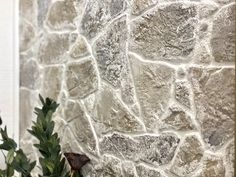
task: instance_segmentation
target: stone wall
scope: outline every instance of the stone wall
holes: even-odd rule
[[[58,101],[61,105],[54,118],[56,122],[56,130],[60,134],[63,151],[71,151],[85,153],[93,160],[82,171],[86,177],[220,177],[233,177],[234,149],[234,87],[235,69],[234,65],[235,55],[235,2],[231,0],[79,0],[20,0],[20,84],[21,146],[28,150],[28,154],[32,159],[38,156],[35,149],[31,149],[34,141],[25,131],[35,117],[32,112],[34,106],[38,105],[38,93],[52,98]]]

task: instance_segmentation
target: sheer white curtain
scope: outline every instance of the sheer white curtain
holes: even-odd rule
[[[0,0],[0,114],[3,118],[4,124],[6,124],[8,128],[9,134],[11,136],[18,142],[19,132],[19,128],[18,99],[19,77],[18,44],[18,0]],[[0,153],[0,167],[3,167],[4,161],[1,152]]]

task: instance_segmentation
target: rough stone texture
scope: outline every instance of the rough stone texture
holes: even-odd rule
[[[203,155],[203,148],[199,140],[196,136],[189,136],[187,137],[186,137],[182,144],[179,148],[179,150],[171,168],[171,172],[179,176],[185,176],[190,175],[197,169],[200,164],[201,159]]]
[[[88,0],[87,7],[86,7],[84,15],[81,21],[80,29],[82,34],[83,34],[89,39],[90,39],[98,35],[98,34],[107,24],[110,20],[115,18],[116,17],[124,11],[126,6],[126,1],[124,0],[118,0],[120,1],[112,0]]]
[[[236,17],[235,8],[235,4],[234,4],[222,8],[218,13],[215,18],[213,22],[213,29],[211,42],[213,55],[215,59],[216,62],[221,62],[219,63],[226,62],[234,62],[235,60],[235,15]]]
[[[229,144],[228,145],[225,151],[225,159],[226,167],[225,165],[226,171],[226,177],[229,177],[234,176],[235,172],[234,173],[235,156],[235,152],[234,141],[233,141]]]
[[[74,133],[76,141],[78,141],[79,144],[83,144],[86,147],[91,151],[94,151],[96,147],[96,142],[93,134],[91,128],[91,126],[80,102],[76,101],[77,102],[68,101],[67,105],[66,103],[65,114],[65,120],[68,121],[68,124],[72,132]]]
[[[70,38],[69,34],[65,33],[67,34],[46,34],[43,38],[41,42],[39,47],[39,51],[38,55],[40,63],[45,64],[57,64],[62,62],[66,59],[63,57],[68,50],[69,50]]]
[[[193,177],[206,177],[210,176],[215,177],[225,177],[225,169],[223,164],[223,160],[219,157],[211,155],[207,155],[204,160],[203,163],[203,168],[201,172],[195,176]]]
[[[191,4],[187,4],[175,3],[175,4],[159,6],[154,9],[131,23],[131,38],[129,42],[129,49],[134,52],[138,53],[147,59],[154,60],[175,60],[179,57],[184,57],[190,55],[195,45],[195,41],[194,32],[196,24],[196,20],[192,20],[197,16],[197,11],[195,5]]]
[[[88,155],[92,161],[82,168],[83,177],[218,177],[234,177],[234,171],[234,96],[234,86],[235,11],[235,0],[79,0],[19,0],[19,23],[20,36],[19,40],[20,68],[20,141],[28,156],[33,159],[39,157],[35,148],[31,148],[34,141],[25,131],[33,118],[33,107],[39,105],[37,97],[38,93],[52,98],[59,102],[60,106],[54,116],[55,130],[59,134],[63,152],[71,151]],[[35,168],[32,177],[38,176],[41,168]]]
[[[48,67],[44,68],[43,74],[44,82],[43,80],[43,85],[41,89],[42,95],[45,97],[49,97],[55,100],[57,100],[59,93],[60,95],[61,88],[62,68],[63,67],[58,67],[54,66],[52,67]]]
[[[97,61],[101,77],[115,87],[119,87],[120,85],[121,73],[127,59],[126,54],[126,46],[127,32],[126,17],[124,16],[113,22],[109,27],[106,33],[98,39],[94,45],[93,49],[94,51],[95,57]]]
[[[117,134],[113,134],[112,136],[108,136],[103,139],[100,143],[100,147],[102,155],[103,154],[112,154],[120,158],[124,158],[139,162],[141,161],[158,165],[162,165],[167,164],[171,161],[174,155],[176,148],[177,147],[179,143],[179,139],[176,135],[172,134],[163,134],[159,136],[149,136],[151,135],[138,136],[131,138]]]
[[[90,94],[97,90],[98,82],[97,74],[94,67],[93,62],[91,58],[87,58],[89,59],[78,63],[74,63],[70,64],[67,68],[66,75],[66,83],[69,95],[73,98],[81,98],[85,97]]]
[[[113,92],[108,86],[104,85],[93,97],[92,99],[86,101],[85,104],[89,113],[93,120],[94,126],[99,136],[101,132],[102,133],[105,133],[113,130],[117,131],[126,132],[138,132],[142,131],[142,127],[141,125],[133,114],[131,114],[128,110],[121,102]]]
[[[66,29],[75,29],[74,19],[75,19],[77,15],[76,10],[74,4],[74,0],[67,0],[63,1],[57,1],[52,4],[50,9],[48,13],[48,16],[46,21],[48,26],[53,29],[55,30]]]
[[[177,106],[174,105],[169,108],[166,114],[162,120],[160,121],[159,126],[160,126],[159,128],[163,130],[168,129],[179,130],[183,131],[192,130],[196,129],[191,120],[190,116],[183,110]]]
[[[176,82],[175,83],[175,96],[176,100],[180,102],[183,105],[189,108],[190,108],[190,87],[188,83],[184,81],[178,81]]]
[[[210,69],[196,68],[191,68],[190,71],[189,76],[192,80],[194,96],[194,100],[196,105],[196,117],[200,123],[202,135],[205,142],[208,145],[213,149],[217,149],[226,143],[229,139],[233,137],[234,133],[234,96],[233,98],[235,83],[234,85],[235,70],[231,68],[214,68]]]
[[[84,39],[80,34],[77,38],[76,43],[75,43],[70,51],[70,56],[74,59],[78,59],[82,57],[87,56],[89,53],[88,47]]]
[[[20,24],[19,28],[20,36],[19,42],[20,50],[21,52],[26,50],[29,49],[29,48],[33,43],[35,36],[35,30],[33,26],[31,26],[33,25],[24,20],[20,20]]]
[[[27,60],[26,57],[22,56],[21,55],[20,66],[20,86],[22,87],[26,87],[30,89],[37,89],[40,85],[40,70],[38,65],[36,61],[34,60]]]
[[[131,62],[131,66],[133,73],[134,81],[136,89],[138,100],[139,98],[141,108],[143,115],[144,122],[147,128],[155,130],[158,126],[157,121],[159,117],[163,114],[165,108],[168,104],[171,94],[171,87],[173,80],[173,69],[165,65],[160,64],[144,63],[140,62],[137,58],[132,58],[130,62]]]

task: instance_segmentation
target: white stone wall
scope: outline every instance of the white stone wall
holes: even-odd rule
[[[38,105],[37,97],[38,93],[57,100],[61,105],[54,118],[56,122],[56,129],[61,137],[62,148],[64,152],[69,151],[84,153],[91,157],[91,163],[84,168],[83,175],[89,177],[195,177],[233,177],[234,149],[234,87],[235,69],[234,65],[235,57],[235,2],[230,0],[91,0],[20,0],[20,47],[21,77],[20,81],[21,117],[21,145],[28,150],[31,157],[37,157],[36,149],[31,149],[33,142],[25,131],[34,117],[32,111],[34,106]]]

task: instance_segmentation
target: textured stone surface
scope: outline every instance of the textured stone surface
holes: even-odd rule
[[[55,100],[57,100],[59,93],[60,95],[61,88],[62,68],[63,67],[53,67],[55,66],[51,67],[44,68],[43,75],[44,80],[43,81],[43,85],[41,89],[41,92],[44,97],[49,97]]]
[[[33,41],[35,37],[35,30],[33,26],[31,26],[33,25],[24,20],[20,20],[20,24],[19,28],[20,36],[19,42],[20,50],[21,52],[26,50],[30,48],[29,47],[33,44]]]
[[[234,91],[235,86],[234,81],[235,70],[231,68],[226,68],[222,69],[218,68],[207,69],[199,68],[191,68],[189,77],[191,78],[195,97],[194,98],[196,106],[197,113],[196,117],[200,123],[202,133],[204,140],[207,145],[211,146],[212,149],[216,149],[220,147],[230,138],[234,135]]]
[[[182,144],[179,148],[179,150],[171,168],[171,172],[179,176],[185,176],[193,174],[193,172],[197,169],[200,164],[201,159],[203,155],[203,148],[199,140],[196,136],[190,136],[186,137]]]
[[[214,57],[216,62],[221,62],[219,63],[226,62],[234,62],[235,60],[235,15],[236,17],[235,10],[235,3],[234,5],[230,5],[226,7],[223,7],[216,16],[213,22],[213,29],[211,43]]]
[[[191,130],[195,129],[195,127],[192,122],[190,116],[183,110],[179,107],[177,106],[171,106],[168,110],[166,114],[159,124],[159,128],[164,130],[167,129],[179,130],[184,131]]]
[[[96,42],[93,47],[94,52],[98,65],[101,77],[115,87],[119,87],[120,85],[121,73],[127,59],[126,54],[126,45],[127,33],[126,18],[127,17],[123,16],[122,17],[112,23],[109,27],[105,35],[101,36]]]
[[[169,163],[172,159],[174,155],[176,148],[177,147],[179,143],[179,139],[176,135],[172,134],[163,134],[159,136],[153,136],[147,135],[141,136],[137,136],[131,139],[131,138],[117,134],[113,134],[112,136],[108,136],[103,139],[100,143],[100,147],[102,155],[103,154],[112,154],[118,157],[122,158],[126,158],[135,161],[141,161],[149,163],[151,163],[159,165],[163,165]]]
[[[70,56],[74,59],[78,59],[82,57],[87,56],[89,54],[88,47],[84,39],[80,34],[77,38],[76,43],[73,45],[71,50],[70,51]]]
[[[76,10],[74,4],[74,0],[66,0],[64,1],[57,1],[52,4],[50,9],[48,13],[47,21],[47,25],[51,28],[55,30],[64,29],[75,29],[74,19],[75,19],[77,15]]]
[[[190,87],[188,83],[189,82],[182,81],[179,81],[175,82],[175,96],[176,100],[180,102],[183,105],[189,108],[190,108]]]
[[[230,142],[226,148],[225,153],[225,159],[226,167],[225,165],[226,171],[226,177],[229,177],[234,176],[235,172],[234,173],[235,155],[235,147],[234,147],[235,145],[233,140],[231,143]]]
[[[66,83],[69,95],[74,98],[83,98],[97,90],[98,81],[97,74],[94,67],[93,62],[91,58],[87,58],[89,59],[78,63],[74,63],[70,64],[67,68],[66,75]]]
[[[88,39],[90,39],[96,36],[107,24],[110,20],[116,17],[122,12],[125,10],[126,5],[126,1],[124,0],[118,0],[120,1],[112,0],[88,0],[87,7],[86,7],[84,15],[81,22],[81,33],[85,35]]]
[[[197,13],[195,5],[189,4],[184,4],[176,3],[168,5],[159,6],[154,9],[136,20],[131,24],[131,38],[129,42],[129,49],[141,55],[147,59],[154,60],[176,60],[176,57],[182,57],[187,56],[191,53],[194,48],[195,44],[194,29],[195,31],[196,22],[192,18],[196,17]]]
[[[91,125],[89,123],[88,118],[85,113],[83,108],[80,102],[76,101],[77,102],[68,101],[65,110],[65,121],[66,119],[69,123],[68,124],[72,132],[74,133],[75,137],[79,144],[83,144],[89,150],[93,152],[95,150],[96,146],[96,142],[93,134],[91,129]]]
[[[137,58],[131,58],[131,66],[133,73],[134,81],[138,98],[140,102],[141,109],[144,117],[143,117],[146,127],[150,129],[154,129],[158,126],[157,123],[158,118],[162,115],[164,111],[163,109],[168,105],[168,101],[171,95],[171,88],[173,77],[173,69],[165,65],[160,64],[144,63],[140,62]]]
[[[95,128],[98,134],[108,132],[112,130],[124,132],[137,132],[142,131],[142,127],[141,125],[133,114],[131,114],[128,110],[121,102],[118,98],[108,86],[104,85],[100,90],[101,91],[97,92],[93,99],[88,99],[85,103],[86,106],[89,113],[93,120],[94,120]]]
[[[34,60],[28,60],[23,56],[21,56],[20,63],[20,86],[29,88],[30,89],[37,89],[40,85],[40,70],[38,65],[36,61]]]
[[[207,155],[204,160],[203,163],[203,168],[201,172],[199,172],[201,173],[195,176],[198,177],[206,177],[210,176],[215,177],[225,177],[225,169],[223,164],[223,160],[219,157],[211,155]]]
[[[69,49],[70,41],[69,34],[65,33],[67,34],[49,34],[44,36],[40,44],[39,49],[38,55],[40,63],[45,64],[57,64],[62,62],[66,59],[63,57],[68,50]]]
[[[53,118],[56,124],[55,131],[59,133],[63,152],[70,151],[88,155],[92,161],[82,168],[82,176],[89,177],[219,177],[234,177],[234,145],[233,141],[234,129],[234,89],[235,68],[234,64],[235,32],[235,5],[234,0],[80,0],[19,0],[19,23],[20,80],[20,141],[26,150],[26,154],[31,158],[39,158],[36,149],[31,146],[36,142],[25,133],[33,118],[33,109],[38,103],[37,93],[51,97],[61,104]],[[36,167],[32,177],[38,177],[40,169]]]

